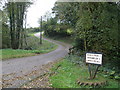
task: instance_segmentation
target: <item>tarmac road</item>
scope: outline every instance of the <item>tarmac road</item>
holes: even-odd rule
[[[57,41],[44,38],[46,40],[50,42],[54,43],[58,45],[58,48],[57,49],[53,51],[48,53],[35,56],[26,57],[20,58],[11,59],[3,61],[2,62],[2,74],[3,86],[1,87],[6,88],[18,88],[25,83],[28,82],[38,76],[44,72],[44,69],[41,69],[42,65],[49,64],[47,63],[52,62],[62,58],[66,56],[68,52],[68,50],[70,46],[71,45],[61,42]],[[39,37],[40,34],[38,33],[34,35],[37,37]]]

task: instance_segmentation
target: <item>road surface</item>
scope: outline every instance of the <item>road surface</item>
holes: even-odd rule
[[[64,55],[67,55],[69,47],[70,47],[70,45],[57,41],[44,38],[46,40],[50,42],[54,43],[58,45],[58,48],[57,49],[53,51],[48,53],[35,56],[34,56],[19,58],[12,59],[6,60],[2,62],[2,72],[3,76],[2,74],[3,82],[3,88],[18,88],[25,83],[26,83],[43,73],[44,71],[45,70],[41,69],[42,65],[49,64],[47,63],[52,62],[54,61],[62,58],[66,56]],[[38,33],[34,35],[37,37],[39,37],[39,33]]]

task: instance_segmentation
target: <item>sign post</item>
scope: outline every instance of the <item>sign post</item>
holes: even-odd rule
[[[102,54],[100,53],[86,53],[86,63],[88,64],[88,68],[90,76],[90,79],[94,79],[97,73],[98,69],[100,66],[101,64],[102,66]],[[95,72],[92,71],[90,66],[92,65],[95,65],[96,66],[95,71]]]

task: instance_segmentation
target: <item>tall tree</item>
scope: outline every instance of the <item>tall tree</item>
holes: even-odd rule
[[[60,22],[64,24],[65,25],[69,25],[74,28],[75,38],[76,39],[75,46],[79,51],[80,49],[83,51],[102,52],[104,55],[104,61],[106,62],[115,63],[110,65],[112,66],[112,65],[116,66],[120,66],[119,64],[118,64],[120,60],[118,58],[119,56],[118,51],[120,48],[118,47],[118,43],[119,37],[118,33],[119,28],[118,23],[119,25],[120,16],[119,18],[120,12],[119,3],[113,2],[96,2],[98,3],[92,2],[73,2],[75,3],[65,2],[67,3],[59,2],[61,3],[56,3],[53,9],[53,11]]]
[[[73,2],[75,3],[69,2],[63,2],[65,3],[61,2],[56,2],[52,10],[53,10],[53,13],[55,13],[57,18],[61,21],[59,22],[72,26],[70,27],[75,27],[75,25],[77,21],[78,18],[77,13],[79,9],[79,2]]]
[[[14,49],[22,48],[23,44],[24,34],[25,36],[23,25],[24,27],[25,13],[27,8],[30,4],[31,3],[23,2],[8,2],[7,5],[8,12],[9,16],[10,26],[11,42],[11,47]]]
[[[0,32],[0,34],[3,34],[1,35],[2,39],[2,44],[0,48],[10,48],[10,41],[9,32],[10,34],[9,29],[8,20],[8,16],[7,12],[5,8],[1,8],[0,14],[1,12],[0,25],[0,29],[1,27]]]

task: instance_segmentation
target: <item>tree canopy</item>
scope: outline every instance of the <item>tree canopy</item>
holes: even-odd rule
[[[23,47],[23,43],[25,40],[25,36],[26,34],[24,28],[25,28],[26,16],[26,12],[28,11],[26,11],[28,7],[29,7],[31,3],[27,2],[5,2],[5,5],[2,11],[3,13],[3,19],[6,19],[4,20],[3,20],[2,25],[3,29],[2,27],[2,32],[7,32],[5,33],[7,34],[3,33],[3,36],[2,34],[4,40],[9,40],[9,42],[3,41],[3,48],[10,47],[14,49],[22,48]],[[9,36],[10,34],[10,38]]]
[[[117,68],[117,70],[119,65],[120,67],[120,60],[118,59],[119,55],[118,51],[120,49],[118,45],[119,45],[118,41],[119,41],[119,25],[120,16],[119,18],[120,12],[120,7],[119,3],[113,2],[73,2],[56,2],[53,8],[53,12],[55,15],[55,17],[57,24],[54,24],[55,26],[57,25],[59,26],[56,28],[64,27],[62,26],[67,27],[61,30],[59,29],[59,32],[66,31],[69,29],[72,29],[72,36],[74,36],[75,40],[74,48],[75,47],[80,52],[99,52],[103,53],[104,57],[104,63],[111,63],[111,66],[113,66]],[[46,29],[47,33],[48,31],[50,36],[53,32],[57,32],[58,29],[54,28],[53,27],[51,33],[50,30]]]

